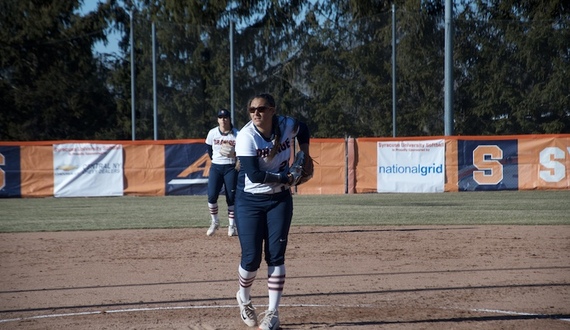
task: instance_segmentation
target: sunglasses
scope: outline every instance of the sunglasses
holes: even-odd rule
[[[218,116],[219,119],[229,119],[229,117],[225,116]]]
[[[257,111],[261,113],[263,113],[267,110],[273,107],[265,106],[261,106],[259,107],[250,107],[249,110],[250,113],[255,113]]]

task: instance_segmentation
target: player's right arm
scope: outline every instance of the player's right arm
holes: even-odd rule
[[[211,161],[213,158],[213,149],[212,145],[208,145],[208,154],[210,158]]]
[[[208,150],[207,151],[211,161],[213,158],[213,132],[214,134],[213,130],[210,130],[206,138],[205,142],[207,145]]]
[[[260,170],[257,156],[243,156],[239,157],[240,163],[241,168],[245,171],[250,181],[254,183],[282,183],[284,184],[289,182],[289,178],[286,172],[277,173],[266,171]]]

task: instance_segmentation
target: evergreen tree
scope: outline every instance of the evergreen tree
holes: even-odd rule
[[[341,137],[392,136],[392,2],[383,0],[278,1],[260,0],[154,0],[126,1],[108,0],[86,16],[79,16],[80,0],[27,1],[7,0],[0,3],[0,140],[129,139],[131,135],[131,79],[135,81],[136,139],[152,139],[155,133],[159,139],[202,138],[215,123],[216,109],[235,107],[234,120],[238,128],[250,120],[246,108],[249,97],[261,92],[270,92],[276,97],[279,113],[294,116],[306,122],[315,137]],[[561,0],[525,1],[503,0],[479,0],[454,3],[454,133],[464,135],[485,135],[570,132],[569,68],[570,8]],[[400,0],[396,2],[397,28],[397,90],[396,119],[398,136],[442,135],[444,126],[444,0]],[[121,32],[121,53],[116,56],[92,53],[94,44],[105,40],[110,29]],[[156,27],[156,96],[158,132],[154,132],[153,57],[151,25]],[[234,22],[234,105],[230,104],[230,22]],[[130,45],[130,29],[134,29],[135,43]],[[127,13],[132,13],[134,24],[130,26]],[[131,46],[135,55],[135,63],[130,62]],[[131,64],[136,68],[135,76],[131,78]]]
[[[7,0],[0,3],[0,55],[1,62],[0,79],[0,99],[2,111],[0,115],[0,139],[7,140],[90,139],[117,138],[113,131],[115,106],[113,96],[105,85],[105,76],[103,69],[93,57],[92,49],[96,42],[105,40],[105,30],[114,5],[112,1],[100,6],[99,10],[84,17],[78,14],[80,1],[56,0],[48,2]]]
[[[464,12],[459,15],[457,22],[456,64],[458,62],[458,91],[460,95],[455,107],[458,111],[457,121],[458,133],[473,135],[489,135],[535,133],[557,133],[570,132],[570,101],[568,94],[570,83],[566,76],[570,66],[570,60],[568,42],[570,38],[570,7],[557,0],[533,1],[496,1],[478,1],[466,3]]]

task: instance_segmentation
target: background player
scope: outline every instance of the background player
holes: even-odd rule
[[[276,105],[273,97],[269,94],[260,94],[253,97],[247,105],[251,120],[242,128],[236,140],[236,153],[240,163],[236,196],[236,213],[241,251],[241,259],[239,267],[239,290],[236,296],[240,309],[241,318],[249,326],[255,326],[258,322],[250,297],[251,289],[261,263],[263,250],[265,253],[265,260],[268,266],[268,292],[269,304],[259,324],[259,329],[266,330],[279,329],[279,320],[278,309],[285,282],[285,254],[293,210],[293,201],[289,186],[293,181],[289,171],[289,161],[296,136],[301,149],[308,155],[310,135],[307,126],[290,117],[276,115]]]
[[[236,186],[237,172],[235,168],[236,159],[235,152],[235,143],[238,130],[234,128],[231,122],[231,116],[229,111],[225,109],[219,109],[217,116],[218,126],[211,129],[208,134],[205,142],[208,146],[208,153],[212,162],[209,173],[208,182],[208,206],[211,219],[211,224],[207,232],[207,236],[212,236],[219,227],[218,204],[217,202],[222,186],[225,186],[225,195],[228,212],[228,236],[236,236],[237,234],[234,217],[234,206]]]

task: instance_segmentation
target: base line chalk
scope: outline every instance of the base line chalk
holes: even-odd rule
[[[160,307],[137,308],[127,309],[105,310],[91,311],[72,313],[63,313],[40,315],[7,319],[0,319],[0,323],[14,322],[38,319],[79,316],[88,315],[93,315],[117,313],[142,312],[149,311],[172,310],[199,309],[210,309],[233,308],[238,308],[238,305],[199,305],[197,306],[182,306]],[[310,304],[282,304],[281,307],[373,307],[370,305],[332,305]],[[268,305],[254,305],[259,307]]]

